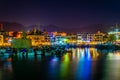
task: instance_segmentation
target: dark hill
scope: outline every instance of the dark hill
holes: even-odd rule
[[[33,30],[34,26],[37,26],[35,27],[39,30],[43,30],[41,31],[45,30],[49,32],[56,31],[62,31],[59,29],[61,28],[55,25],[49,24],[51,25],[38,25],[40,26],[37,25],[32,25],[28,27],[26,27],[26,30]]]
[[[3,30],[6,31],[21,31],[25,29],[25,26],[21,24],[16,22],[12,22],[0,21],[0,24],[3,24]]]

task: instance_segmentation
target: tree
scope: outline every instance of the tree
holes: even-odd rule
[[[27,35],[25,31],[22,31],[22,38],[24,38],[25,39]]]
[[[117,39],[115,35],[116,34],[109,34],[108,38],[108,42],[109,41],[112,43],[117,40]]]

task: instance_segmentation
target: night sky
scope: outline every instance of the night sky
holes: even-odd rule
[[[17,22],[25,25],[26,26],[32,25],[33,24],[44,25],[53,24],[62,27],[71,28],[75,27],[76,28],[80,27],[84,27],[88,25],[95,24],[111,24],[120,23],[120,0],[29,0],[0,0],[0,21],[6,21]]]

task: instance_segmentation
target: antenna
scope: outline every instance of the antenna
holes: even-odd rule
[[[116,29],[118,29],[118,24],[116,22]]]
[[[115,31],[118,32],[118,24],[116,22]]]
[[[118,24],[116,22],[115,34],[116,32],[116,36],[117,40],[116,38],[117,41],[119,37],[118,34],[118,30],[119,32],[118,28]]]

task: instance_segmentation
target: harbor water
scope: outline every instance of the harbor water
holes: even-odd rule
[[[55,55],[44,55],[46,56],[39,55],[33,56],[35,55],[14,55],[10,56],[6,55],[0,55],[0,80],[120,80],[120,51],[104,50],[98,50],[95,48],[70,48],[70,51],[69,51],[65,53],[61,56]]]

